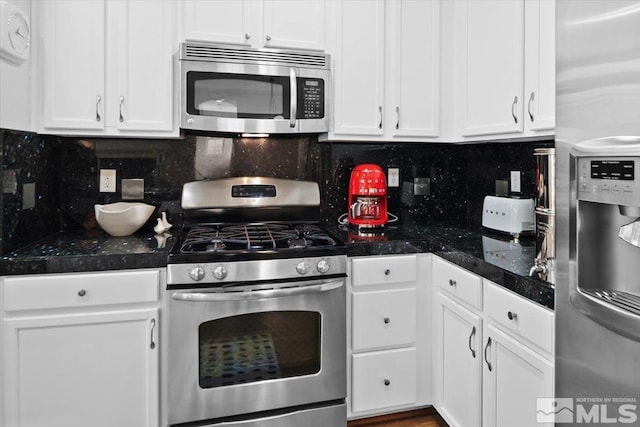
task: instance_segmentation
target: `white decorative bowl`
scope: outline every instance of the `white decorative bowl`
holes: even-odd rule
[[[155,207],[144,203],[136,202],[118,202],[104,205],[97,204],[94,206],[96,220],[103,230],[112,236],[128,236],[134,233],[145,224],[155,210]]]

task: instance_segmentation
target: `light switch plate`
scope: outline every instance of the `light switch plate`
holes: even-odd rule
[[[521,172],[519,171],[511,171],[510,174],[510,181],[511,185],[510,190],[513,193],[520,193],[521,191]]]

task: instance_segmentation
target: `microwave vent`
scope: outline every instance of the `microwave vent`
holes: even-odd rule
[[[291,66],[314,68],[329,68],[329,55],[322,53],[268,49],[258,49],[202,43],[185,42],[181,44],[181,60],[189,60],[242,63],[252,63],[264,65]]]

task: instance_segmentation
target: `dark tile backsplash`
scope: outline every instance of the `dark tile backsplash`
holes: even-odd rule
[[[82,230],[97,231],[94,215],[94,204],[121,201],[121,179],[144,179],[144,202],[168,212],[170,221],[179,221],[181,189],[185,182],[207,178],[253,175],[318,181],[321,189],[323,218],[333,223],[347,208],[348,183],[352,168],[359,163],[377,163],[386,171],[390,167],[399,167],[401,186],[389,189],[389,211],[399,216],[401,221],[438,222],[479,225],[483,196],[495,193],[495,180],[508,180],[511,170],[522,170],[522,196],[533,197],[535,168],[534,147],[553,145],[552,141],[531,143],[433,144],[411,143],[375,144],[318,142],[314,136],[284,136],[276,138],[250,138],[189,134],[182,139],[171,140],[76,138],[64,138],[0,130],[2,154],[1,234],[0,251],[4,254],[58,231]],[[99,169],[116,169],[116,193],[99,193]],[[414,178],[430,178],[430,195],[413,196]],[[157,215],[153,215],[142,231],[151,231]],[[35,184],[35,197],[29,201],[29,186],[23,184]]]

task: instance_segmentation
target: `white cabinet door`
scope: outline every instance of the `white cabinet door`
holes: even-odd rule
[[[171,132],[174,128],[173,91],[173,52],[176,47],[173,20],[175,16],[175,3],[164,0],[129,0],[109,3],[111,33],[116,41],[109,56],[112,59],[109,70],[115,78],[115,84],[109,94],[109,102],[108,126],[124,131]]]
[[[472,312],[440,292],[436,290],[435,311],[436,316],[435,323],[434,375],[435,381],[435,407],[448,424],[463,427],[473,427],[481,425],[482,392],[482,351],[481,347],[482,339],[482,320],[480,316]]]
[[[344,0],[336,4],[336,36],[334,50],[334,80],[333,103],[334,109],[332,134],[338,137],[342,135],[379,136],[383,135],[384,71],[384,13],[385,5],[383,1]]]
[[[325,11],[325,0],[300,0],[296,1],[286,0],[265,0],[263,4],[263,29],[264,35],[263,42],[265,47],[321,50],[325,50],[325,32],[326,28]]]
[[[389,68],[389,77],[387,85],[390,101],[387,105],[385,121],[391,137],[436,137],[439,133],[439,116],[440,105],[439,101],[440,37],[440,2],[417,0],[388,1],[387,7],[389,42],[387,61]]]
[[[456,72],[457,108],[461,122],[459,128],[462,136],[469,136],[523,132],[523,118],[524,40],[524,0],[468,0],[456,2]]]
[[[254,5],[258,1],[246,0],[219,0],[213,1],[191,0],[184,0],[180,2],[181,7],[182,23],[181,38],[185,40],[197,40],[237,44],[249,44],[255,39],[260,39],[261,35],[253,33]]]
[[[45,129],[56,129],[71,128],[81,130],[103,130],[105,125],[105,9],[104,0],[88,1],[39,1],[42,29],[42,95],[43,109],[42,124]]]
[[[159,423],[159,398],[158,394],[159,356],[157,321],[159,309],[140,309],[86,313],[29,316],[5,320],[3,351],[5,355],[4,377],[5,403],[4,425],[15,427],[114,427],[157,427]]]
[[[541,131],[553,129],[555,125],[555,1],[551,0],[525,1],[525,39],[526,43],[525,52],[525,93],[527,110],[525,116],[526,127],[532,131]]]
[[[541,426],[552,427],[552,423],[537,423],[536,416],[536,403],[538,398],[550,398],[554,396],[554,363],[534,352],[506,334],[495,328],[492,324],[488,324],[486,334],[486,349],[483,354],[484,361],[483,366],[483,424],[488,426],[503,427],[534,427]]]

